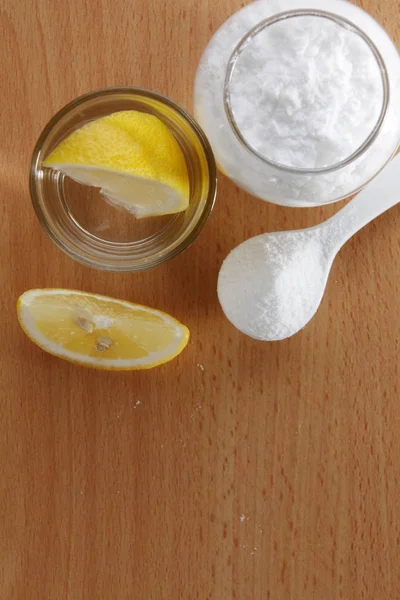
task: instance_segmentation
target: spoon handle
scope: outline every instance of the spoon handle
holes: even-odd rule
[[[342,209],[329,219],[322,224],[323,228],[327,226],[331,233],[329,237],[333,246],[338,249],[354,235],[358,231],[381,214],[400,202],[400,154],[398,154],[363,190]]]

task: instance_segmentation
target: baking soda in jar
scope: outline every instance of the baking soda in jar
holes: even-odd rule
[[[336,201],[357,191],[379,172],[396,151],[400,138],[400,57],[390,38],[372,17],[357,7],[342,0],[312,0],[305,9],[300,0],[257,0],[233,15],[216,33],[206,48],[197,71],[195,87],[195,114],[211,143],[221,170],[240,186],[262,199],[285,205],[310,206]]]

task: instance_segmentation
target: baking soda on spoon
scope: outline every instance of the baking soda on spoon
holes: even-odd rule
[[[263,234],[245,241],[231,252],[222,265],[218,282],[218,296],[226,316],[240,331],[256,339],[272,341],[288,338],[303,328],[315,314],[323,296],[330,269],[336,254],[347,240],[365,225],[400,201],[400,154],[366,187],[334,216],[321,224],[307,229]]]
[[[316,299],[320,300],[320,289],[324,279],[323,260],[323,250],[315,237],[305,232],[300,236],[295,232],[286,232],[284,237],[278,232],[254,237],[233,250],[224,263],[219,276],[218,291],[220,301],[227,317],[239,330],[256,339],[265,340],[277,340],[284,339],[300,328],[299,324],[306,322],[312,317]],[[308,264],[309,268],[306,272],[299,269],[299,262]]]

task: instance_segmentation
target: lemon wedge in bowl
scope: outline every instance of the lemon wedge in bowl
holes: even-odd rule
[[[174,136],[165,124],[157,116],[133,110],[127,110],[114,113],[97,119],[85,124],[65,138],[44,160],[43,165],[59,171],[80,183],[100,188],[103,196],[112,204],[134,213],[137,218],[178,213],[187,209],[189,201],[189,180],[186,162],[182,150]]]
[[[21,295],[17,303],[17,313],[19,322],[26,335],[37,345],[51,354],[83,366],[107,370],[123,370],[148,369],[165,363],[176,357],[187,345],[189,338],[189,330],[174,318],[163,312],[144,306],[100,295],[65,289],[32,289]]]

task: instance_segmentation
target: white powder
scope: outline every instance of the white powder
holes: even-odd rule
[[[372,132],[379,119],[384,97],[381,70],[373,52],[363,39],[352,30],[344,28],[333,21],[315,16],[300,16],[279,21],[263,29],[249,41],[237,59],[230,83],[230,98],[234,117],[241,133],[248,143],[264,157],[288,167],[305,168],[321,168],[339,163],[355,152]]]
[[[355,5],[339,0],[259,0],[249,4],[230,18],[216,33],[205,50],[197,72],[195,88],[195,114],[210,141],[220,167],[237,184],[258,197],[281,204],[297,206],[310,206],[334,201],[347,196],[364,186],[386,163],[396,151],[400,137],[400,59],[397,49],[383,30],[370,16]],[[320,168],[336,164],[351,155],[365,142],[377,123],[382,108],[383,88],[380,67],[370,45],[351,27],[314,13],[323,10],[346,20],[364,33],[378,49],[386,69],[389,87],[389,102],[383,125],[371,146],[355,160],[339,170],[320,174],[291,173],[265,162],[257,154],[291,168]],[[232,58],[234,51],[251,29],[280,14],[305,8],[310,14],[284,19],[260,30],[243,45]],[[256,153],[252,153],[238,138],[228,118],[224,101],[226,76],[230,64],[234,64],[227,99],[230,103],[233,118],[241,135]]]
[[[324,253],[317,231],[313,232],[304,230],[300,231],[273,233],[257,236],[241,244],[230,253],[222,265],[218,282],[218,294],[221,305],[228,319],[242,332],[256,339],[273,341],[287,338],[301,329],[312,317],[321,300],[328,272],[327,265],[328,255]]]

